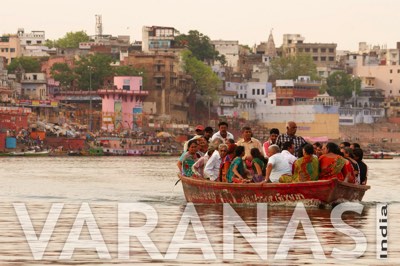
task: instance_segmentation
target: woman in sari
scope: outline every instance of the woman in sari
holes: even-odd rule
[[[253,159],[252,161],[252,165],[253,173],[254,173],[252,181],[255,183],[262,182],[265,180],[266,165],[266,161],[264,157],[258,148],[252,148],[250,152]]]
[[[197,140],[195,139],[191,140],[190,140],[188,144],[188,148],[187,153],[183,156],[182,163],[182,174],[189,177],[193,175],[193,172],[192,167],[199,158],[198,154],[197,153],[198,149]]]
[[[317,157],[313,155],[314,153],[314,148],[312,144],[307,144],[302,147],[303,156],[295,161],[293,165],[293,182],[317,181],[319,176],[319,162]]]
[[[319,167],[320,171],[319,180],[324,180],[336,178],[341,181],[346,181],[352,183],[355,181],[354,172],[352,169],[351,165],[347,160],[343,158],[340,154],[339,146],[336,143],[329,142],[323,146],[322,150],[323,154],[319,158]]]
[[[220,175],[221,175],[220,178],[221,182],[228,182],[227,178],[227,174],[233,159],[234,159],[235,155],[236,144],[227,144],[228,146],[228,154],[222,159]]]
[[[244,146],[238,146],[235,150],[235,157],[232,161],[227,174],[227,181],[230,183],[241,183],[245,182],[246,178],[246,174],[244,164],[242,157],[243,157],[245,153],[245,149]]]

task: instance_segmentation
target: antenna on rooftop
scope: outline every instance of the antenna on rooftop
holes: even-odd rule
[[[102,15],[95,15],[96,19],[96,26],[95,31],[96,39],[102,38],[101,37],[103,33],[102,24]]]

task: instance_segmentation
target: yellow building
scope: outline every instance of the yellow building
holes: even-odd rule
[[[18,36],[19,35],[4,35],[0,37],[0,57],[4,57],[7,65],[14,59],[20,56],[21,56],[21,51],[20,40]]]

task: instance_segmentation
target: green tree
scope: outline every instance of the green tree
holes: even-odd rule
[[[212,99],[216,99],[218,89],[221,83],[217,75],[213,72],[211,68],[195,57],[190,51],[186,50],[187,51],[182,52],[182,57],[184,65],[183,66],[184,71],[191,76],[194,82],[194,86],[192,90],[186,91],[188,97],[192,97],[196,94],[204,95]]]
[[[120,66],[114,67],[114,75],[117,76],[143,76],[144,74],[144,70],[142,69],[138,69],[131,66],[129,66],[123,65],[125,66]]]
[[[75,75],[73,71],[69,66],[68,64],[64,63],[56,63],[51,67],[50,72],[51,76],[55,80],[60,82],[61,87],[67,90],[69,90],[70,89],[75,78]]]
[[[30,57],[18,57],[11,61],[7,68],[8,72],[11,73],[16,74],[14,73],[23,71],[26,73],[34,73],[41,72],[41,67],[40,60],[36,58]]]
[[[68,32],[64,37],[52,42],[50,40],[48,44],[53,44],[54,47],[61,48],[78,48],[80,42],[86,42],[90,40],[89,36],[83,31],[80,31],[76,32]]]
[[[351,98],[353,93],[359,94],[361,90],[361,81],[359,78],[355,78],[348,74],[342,71],[334,71],[327,79],[327,91],[329,95],[334,96],[338,100],[343,103],[347,100]]]
[[[104,82],[107,78],[111,78],[114,74],[113,68],[111,67],[112,59],[109,55],[99,54],[91,54],[80,58],[80,59],[75,62],[75,66],[74,71],[76,75],[78,84],[78,88],[83,90],[87,90],[91,87],[92,90],[96,90],[101,88],[104,84]]]
[[[192,53],[192,55],[201,61],[206,62],[209,64],[214,60],[218,60],[219,53],[216,51],[211,43],[210,38],[196,30],[191,30],[186,34],[182,34],[176,37],[175,40],[179,45],[186,46]]]
[[[44,44],[44,46],[47,46],[48,48],[52,48],[56,46],[56,41],[54,40],[47,39]]]
[[[308,55],[300,55],[296,56],[292,56],[276,58],[271,61],[271,80],[286,79],[291,79],[293,80],[298,78],[298,76],[309,76],[313,80],[319,80],[315,63],[313,61],[312,57]]]

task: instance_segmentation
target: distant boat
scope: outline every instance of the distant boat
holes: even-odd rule
[[[344,201],[361,201],[365,192],[371,187],[366,185],[358,185],[340,181],[336,179],[295,183],[252,183],[240,184],[220,182],[215,182],[204,179],[195,178],[178,175],[182,183],[185,199],[189,202],[205,204],[226,203],[255,203],[290,202],[310,202],[328,204]]]
[[[392,159],[395,157],[393,156],[388,154],[382,153],[376,153],[372,154],[372,153],[370,154],[365,154],[363,157],[363,159]]]
[[[9,153],[9,156],[49,156],[50,152],[51,151],[45,150],[41,151],[29,150],[28,151],[12,152]]]

